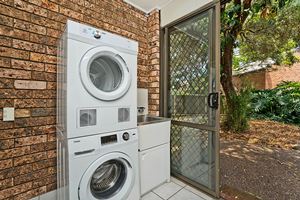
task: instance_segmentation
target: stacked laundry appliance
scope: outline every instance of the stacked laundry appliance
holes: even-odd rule
[[[58,160],[57,165],[58,183],[57,200],[98,200],[102,199],[113,200],[136,200],[140,199],[139,184],[137,118],[137,56],[138,46],[137,42],[92,27],[68,20],[65,31],[60,39],[58,51],[57,84],[57,146]]]

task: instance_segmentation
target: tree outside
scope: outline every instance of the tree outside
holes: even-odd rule
[[[221,9],[221,34],[222,38],[221,49],[221,82],[226,100],[227,114],[231,115],[224,121],[228,128],[238,132],[243,131],[248,127],[247,123],[249,116],[245,107],[245,102],[250,102],[247,88],[242,91],[236,91],[232,79],[232,75],[233,69],[243,67],[248,63],[258,61],[262,62],[271,59],[277,64],[281,64],[290,65],[297,62],[298,58],[294,56],[293,50],[300,45],[300,5],[298,0],[233,0],[225,2]],[[239,109],[242,112],[234,112]]]

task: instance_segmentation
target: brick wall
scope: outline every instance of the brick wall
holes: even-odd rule
[[[158,113],[159,55],[159,11],[153,11],[149,16],[120,0],[17,0],[0,0],[0,199],[28,199],[56,188],[56,137],[55,133],[56,71],[56,42],[62,32],[67,18],[86,23],[111,32],[139,41],[138,70],[138,86],[149,88],[150,112],[154,114]],[[2,107],[15,107],[15,122],[2,122]]]
[[[259,89],[270,89],[274,88],[280,83],[283,81],[296,81],[300,82],[300,63],[295,63],[294,65],[290,66],[277,66],[275,65],[268,69],[249,73],[238,76],[233,77],[233,81],[235,86],[238,88],[240,88],[243,81],[249,82],[254,88]]]
[[[148,61],[149,63],[149,68],[148,66],[149,72],[148,86],[149,92],[149,113],[155,115],[159,116],[159,77],[160,71],[159,73],[160,67],[160,49],[159,45],[160,24],[159,25],[160,19],[159,12],[155,11],[151,12],[148,19],[149,39],[149,46],[148,50],[149,57]]]
[[[280,82],[285,81],[296,81],[300,82],[300,63],[295,63],[295,64],[289,67],[283,66],[273,66],[272,70],[267,71],[265,81],[266,81],[266,85],[265,89],[271,89],[276,87]]]

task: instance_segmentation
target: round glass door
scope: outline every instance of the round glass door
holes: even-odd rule
[[[105,199],[108,200],[115,199],[126,200],[132,188],[135,178],[135,174],[132,167],[132,163],[130,158],[126,155],[121,153],[114,152],[105,155],[101,157],[89,166],[85,172],[80,182],[79,189],[79,195],[80,199],[99,200]]]
[[[122,161],[118,160],[111,160],[104,163],[96,169],[92,176],[92,178],[90,184],[91,192],[95,198],[102,199],[106,199],[115,195],[123,186],[126,180],[127,175],[127,171],[126,167]]]
[[[109,47],[98,47],[92,49],[85,54],[81,61],[80,66],[80,71],[81,79],[86,90],[93,96],[99,99],[111,101],[119,98],[123,96],[129,89],[131,80],[129,70],[125,62],[122,58],[117,51]]]

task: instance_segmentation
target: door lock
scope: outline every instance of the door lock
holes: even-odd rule
[[[213,93],[210,93],[208,96],[208,105],[209,107],[214,109],[218,109],[219,103],[218,104],[219,98],[219,93],[217,92]]]

